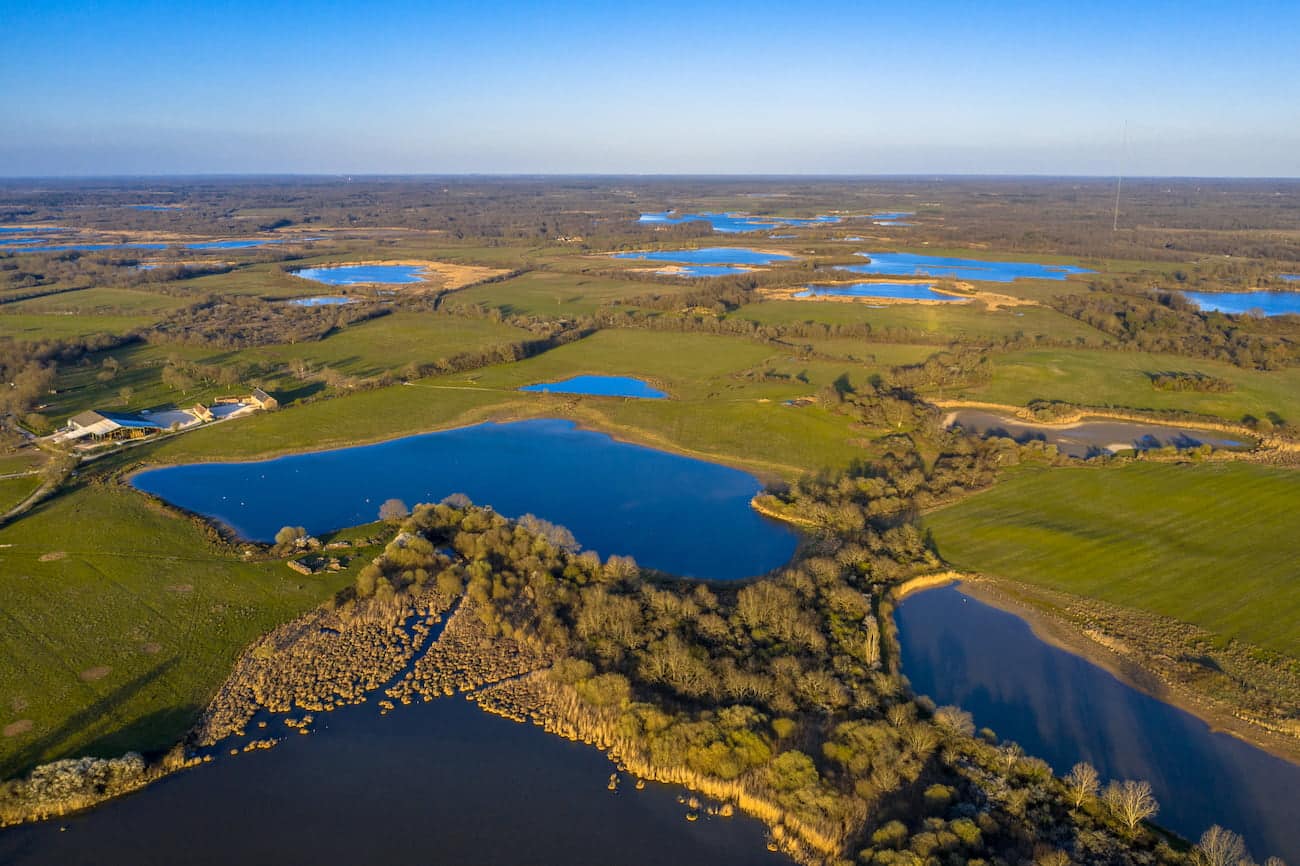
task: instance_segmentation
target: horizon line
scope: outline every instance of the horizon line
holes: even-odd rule
[[[676,178],[705,179],[935,179],[1027,179],[1096,180],[1117,178],[1116,173],[913,172],[878,173],[762,172],[732,173],[697,172],[368,172],[275,172],[201,172],[36,174],[30,175],[0,175],[0,183],[18,181],[131,180],[241,178],[254,179],[287,178],[334,179],[499,178],[510,179],[581,178],[636,178],[653,179]],[[1147,174],[1129,176],[1126,180],[1227,180],[1300,181],[1300,175],[1250,175]]]

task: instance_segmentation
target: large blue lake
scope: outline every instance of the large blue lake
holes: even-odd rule
[[[293,272],[295,276],[330,285],[387,284],[408,284],[419,283],[424,280],[424,267],[416,265],[375,265],[364,265],[327,266],[297,270]]]
[[[725,233],[737,233],[763,231],[779,228],[824,224],[833,224],[841,222],[842,218],[837,216],[818,216],[814,218],[796,218],[760,217],[735,213],[682,213],[672,210],[662,212],[642,213],[639,218],[639,222],[673,225],[696,221],[704,221],[709,223],[714,231]]]
[[[136,487],[184,508],[222,522],[245,538],[268,542],[283,525],[302,525],[315,534],[374,520],[383,501],[394,496],[412,505],[461,493],[512,518],[529,513],[569,528],[583,546],[605,555],[631,555],[644,566],[686,576],[727,580],[765,573],[789,561],[798,540],[792,529],[758,515],[748,504],[762,486],[755,477],[735,469],[614,440],[609,435],[580,429],[570,420],[545,419],[510,423],[493,423],[402,438],[385,443],[283,457],[261,462],[195,464],[144,471],[133,478]]]
[[[1020,743],[1028,754],[1046,759],[1059,775],[1081,760],[1093,764],[1105,779],[1143,779],[1150,782],[1161,809],[1156,821],[1194,840],[1213,822],[1243,834],[1257,860],[1276,855],[1300,863],[1300,767],[1276,758],[1230,735],[1214,732],[1198,718],[1131,688],[1101,668],[1038,639],[1022,619],[964,595],[956,586],[919,593],[904,600],[897,610],[902,666],[917,693],[931,696],[938,704],[955,704],[972,713],[977,726],[992,728],[1000,737]]]
[[[678,263],[700,265],[737,265],[741,264],[762,265],[783,261],[793,261],[795,257],[790,255],[738,247],[711,247],[709,248],[628,252],[614,254],[614,258]]]
[[[1291,314],[1300,314],[1300,292],[1286,291],[1278,292],[1265,291],[1239,293],[1221,292],[1182,292],[1202,310],[1233,314],[1241,314],[1259,312],[1266,316],[1275,316]]]
[[[222,754],[212,763],[165,778],[141,792],[116,800],[88,813],[0,831],[0,861],[8,866],[225,866],[229,864],[278,864],[427,866],[567,864],[571,866],[661,866],[666,863],[748,866],[790,864],[789,859],[766,851],[764,826],[743,816],[685,821],[686,807],[676,801],[681,789],[652,783],[639,792],[625,774],[617,793],[605,789],[614,766],[597,750],[479,710],[475,704],[458,698],[444,698],[404,707],[381,717],[373,703],[317,715],[312,736],[291,736],[275,748],[232,757]],[[293,733],[274,719],[272,731],[253,730],[253,736]]]
[[[664,392],[652,387],[642,380],[631,377],[596,375],[582,375],[551,383],[541,383],[524,386],[518,390],[533,392],[625,397],[649,399],[662,399],[669,396]]]
[[[965,302],[969,299],[934,291],[930,285],[913,283],[881,283],[860,283],[849,285],[809,285],[802,291],[795,294],[795,298],[807,298],[823,296],[889,298],[903,300],[922,300],[952,302]]]
[[[1047,265],[1027,262],[991,261],[901,253],[858,253],[870,260],[867,264],[842,266],[838,269],[859,273],[899,276],[926,276],[997,282],[1009,282],[1021,278],[1064,280],[1067,276],[1093,272],[1084,268],[1066,265]]]

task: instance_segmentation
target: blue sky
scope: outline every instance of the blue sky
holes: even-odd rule
[[[0,91],[6,95],[0,133],[0,175],[247,172],[776,173],[1055,173],[1155,175],[1300,176],[1300,2],[931,2],[557,3],[487,2],[360,3],[208,2],[203,4],[0,0]]]

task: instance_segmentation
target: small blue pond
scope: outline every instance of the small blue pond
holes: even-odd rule
[[[783,261],[791,261],[795,258],[790,255],[737,247],[708,247],[710,248],[629,252],[612,254],[616,259],[655,261],[700,265],[739,265],[743,264],[760,265]]]
[[[914,216],[916,212],[880,212],[871,215],[871,219],[875,220],[890,221],[896,221],[910,216]]]
[[[1281,274],[1280,276],[1282,280],[1294,282],[1300,281],[1300,274]]]
[[[968,299],[934,291],[930,284],[898,283],[879,282],[881,283],[860,283],[849,285],[808,285],[803,292],[795,293],[795,298],[807,298],[824,296],[889,298],[905,300],[925,300],[951,302],[964,302]]]
[[[1161,807],[1156,821],[1193,840],[1214,822],[1243,834],[1255,859],[1277,856],[1300,863],[1300,811],[1295,794],[1300,788],[1300,767],[1270,755],[1230,735],[1213,731],[1197,717],[1137,691],[1088,661],[1040,640],[1023,619],[965,596],[956,586],[919,593],[904,600],[896,610],[903,671],[919,694],[928,695],[940,704],[955,704],[972,713],[976,725],[991,727],[999,736],[1019,743],[1028,754],[1047,760],[1059,775],[1081,760],[1093,764],[1104,778],[1148,780]]]
[[[656,389],[639,379],[629,377],[598,375],[581,375],[553,383],[540,383],[521,387],[519,390],[532,392],[574,394],[625,397],[652,399],[662,399],[668,396],[665,392]]]
[[[671,210],[657,213],[641,213],[638,222],[673,225],[697,221],[707,221],[715,231],[723,233],[738,233],[770,230],[780,228],[839,223],[842,218],[837,216],[821,216],[810,218],[759,217],[733,213],[683,213]]]
[[[358,265],[326,266],[299,270],[294,272],[295,276],[330,285],[387,284],[410,284],[423,282],[424,267],[416,265],[379,265]]]
[[[1221,292],[1182,292],[1186,297],[1195,303],[1201,310],[1233,314],[1241,314],[1259,312],[1266,316],[1277,316],[1291,314],[1300,314],[1300,292],[1290,291],[1275,292],[1269,291],[1239,293]]]
[[[260,462],[196,464],[155,469],[135,475],[134,485],[171,503],[225,524],[245,538],[268,542],[283,525],[303,525],[313,534],[376,520],[380,504],[392,496],[408,503],[435,502],[457,492],[512,517],[530,513],[569,528],[581,544],[604,555],[631,555],[644,566],[686,576],[727,580],[765,573],[786,563],[794,552],[798,538],[791,528],[758,515],[748,504],[762,486],[756,477],[732,468],[617,441],[604,434],[579,429],[571,420],[546,419],[508,423],[495,423],[407,437],[378,444],[290,456]]]
[[[340,296],[316,296],[291,299],[288,303],[292,305],[304,307],[313,307],[343,305],[353,303],[356,299]]]
[[[1003,261],[990,261],[900,253],[858,253],[870,260],[864,265],[842,266],[838,269],[859,273],[893,276],[926,276],[997,282],[1010,282],[1019,278],[1063,280],[1069,275],[1091,273],[1088,269],[1066,265],[1046,265],[1034,263]]]
[[[151,211],[160,212],[175,211],[181,208],[175,205],[161,205],[141,204],[129,206],[133,209],[143,211]]]

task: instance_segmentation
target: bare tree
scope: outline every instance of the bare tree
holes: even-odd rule
[[[1238,866],[1249,862],[1244,840],[1239,835],[1216,824],[1206,830],[1192,850],[1192,860],[1198,866]]]
[[[1159,806],[1152,794],[1150,785],[1147,781],[1126,780],[1122,782],[1113,782],[1107,787],[1104,797],[1105,801],[1122,823],[1132,832],[1142,821],[1155,816],[1159,810]]]
[[[1064,779],[1068,796],[1075,808],[1081,808],[1091,797],[1095,796],[1099,788],[1099,779],[1097,771],[1089,764],[1085,762],[1076,763]]]
[[[409,508],[402,500],[395,498],[391,498],[383,502],[379,510],[379,519],[388,522],[398,522],[409,516],[410,512]]]

